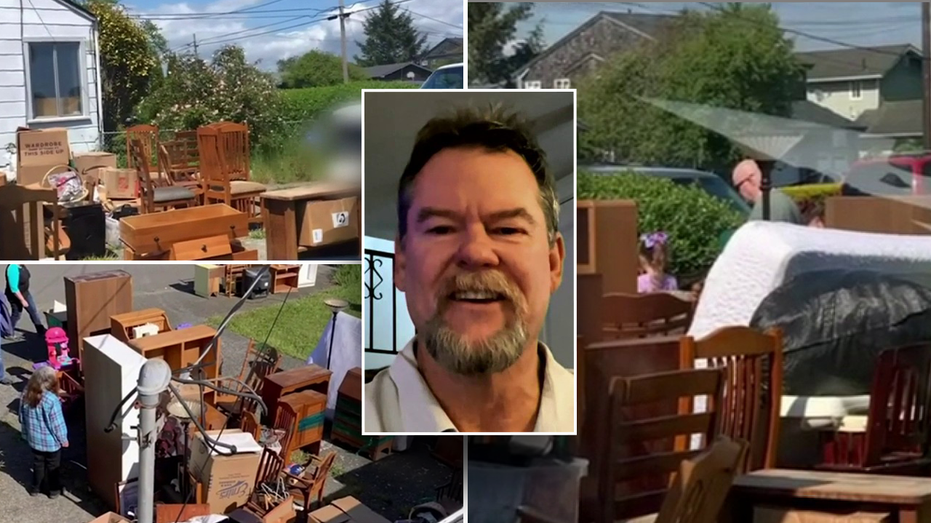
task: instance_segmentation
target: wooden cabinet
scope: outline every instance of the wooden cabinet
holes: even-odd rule
[[[286,292],[290,289],[297,289],[299,279],[300,265],[271,265],[270,269],[271,273],[272,285],[271,293],[273,294]]]
[[[272,374],[265,377],[262,387],[261,395],[265,404],[269,410],[264,422],[269,425],[274,421],[277,411],[278,402],[285,395],[308,390],[313,390],[324,395],[328,395],[329,383],[332,372],[316,365],[309,365]]]
[[[134,331],[135,328],[149,323],[155,324],[158,328],[159,333],[170,331],[172,327],[163,309],[151,308],[111,316],[111,334],[125,343],[127,343],[136,338]]]
[[[339,389],[338,393],[335,416],[331,436],[334,442],[341,441],[350,446],[367,451],[373,461],[390,453],[393,440],[393,436],[362,436],[362,419],[361,410],[363,386],[361,368],[355,368],[348,371]]]
[[[215,335],[217,330],[205,325],[196,325],[191,327],[177,330],[168,331],[157,335],[144,337],[132,340],[127,344],[133,349],[147,359],[156,358],[164,359],[169,365],[172,370],[178,370],[194,364]],[[202,362],[207,379],[216,379],[219,375],[219,369],[221,354],[220,339],[206,356]],[[215,391],[206,389],[204,394],[206,403],[214,404]]]
[[[603,278],[603,289],[605,293],[637,293],[636,281],[639,270],[638,243],[638,216],[636,202],[628,200],[593,201],[585,200],[577,202],[577,270],[580,275],[585,274],[600,273]]]
[[[219,294],[220,284],[225,274],[225,266],[208,264],[200,264],[195,266],[194,289],[195,295],[208,298]]]
[[[123,270],[111,270],[64,278],[67,313],[67,323],[69,340],[72,347],[72,354],[83,360],[83,345],[85,337],[96,335],[110,334],[112,329],[111,316],[131,312],[133,308],[133,293],[131,276]]]
[[[301,392],[285,395],[281,397],[279,404],[287,404],[293,409],[297,418],[294,436],[292,437],[289,447],[283,455],[288,457],[295,450],[310,446],[309,453],[319,456],[320,450],[320,442],[322,442],[327,399],[327,395],[313,390],[306,390]]]

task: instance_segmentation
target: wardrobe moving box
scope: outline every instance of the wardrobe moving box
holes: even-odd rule
[[[329,505],[318,509],[310,513],[308,517],[309,523],[390,523],[390,521],[376,513],[372,510],[353,497],[349,496],[334,501]]]
[[[41,182],[47,173],[54,167],[69,164],[71,155],[67,128],[50,128],[36,130],[22,129],[17,132],[17,184],[22,185],[28,185]],[[56,173],[65,169],[61,167]]]
[[[302,212],[299,207],[297,221],[299,225],[299,233],[298,244],[307,247],[316,247],[344,242],[358,239],[361,229],[358,223],[360,200],[358,196],[353,196],[338,199],[322,200],[308,200]]]
[[[202,434],[198,433],[194,439],[191,450],[191,457],[189,465],[193,474],[206,488],[206,502],[214,514],[225,514],[246,503],[249,499],[253,490],[261,456],[262,447],[255,441],[252,435],[239,430],[228,429],[223,431],[219,441],[237,446],[237,454],[227,455],[231,450],[224,447],[218,447],[220,453],[212,452],[205,442]],[[208,431],[207,434],[215,439],[222,431]]]

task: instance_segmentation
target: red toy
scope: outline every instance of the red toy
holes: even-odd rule
[[[59,371],[63,365],[66,366],[71,363],[71,358],[69,354],[68,341],[68,337],[65,331],[58,327],[52,327],[46,331],[45,337],[48,351],[48,364]]]

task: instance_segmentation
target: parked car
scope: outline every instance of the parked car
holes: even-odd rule
[[[464,63],[460,63],[443,66],[435,70],[421,86],[420,89],[464,89]]]
[[[728,203],[736,210],[745,216],[749,215],[751,209],[749,205],[730,184],[714,173],[694,169],[680,168],[633,166],[607,164],[579,166],[578,172],[588,172],[599,175],[614,175],[626,173],[632,173],[647,176],[666,178],[679,185],[685,185],[696,184],[707,193]]]
[[[914,194],[927,194],[931,192],[931,153],[924,152],[920,153],[905,153],[882,157],[861,159],[853,164],[843,180],[843,194],[884,195],[904,196]]]

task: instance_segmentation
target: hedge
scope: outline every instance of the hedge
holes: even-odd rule
[[[578,176],[578,200],[612,200],[623,199],[636,201],[638,210],[638,234],[660,230],[669,233],[671,252],[669,272],[683,279],[707,271],[720,253],[722,247],[720,238],[728,231],[735,229],[743,223],[745,218],[727,202],[711,195],[697,186],[678,185],[668,179],[629,173],[607,176],[581,172]]]
[[[285,121],[296,122],[305,122],[313,119],[322,112],[332,109],[335,105],[354,100],[361,100],[361,89],[416,89],[420,85],[402,81],[390,82],[371,80],[373,81],[353,82],[332,86],[297,89],[289,89],[281,90],[284,105],[282,117]]]

